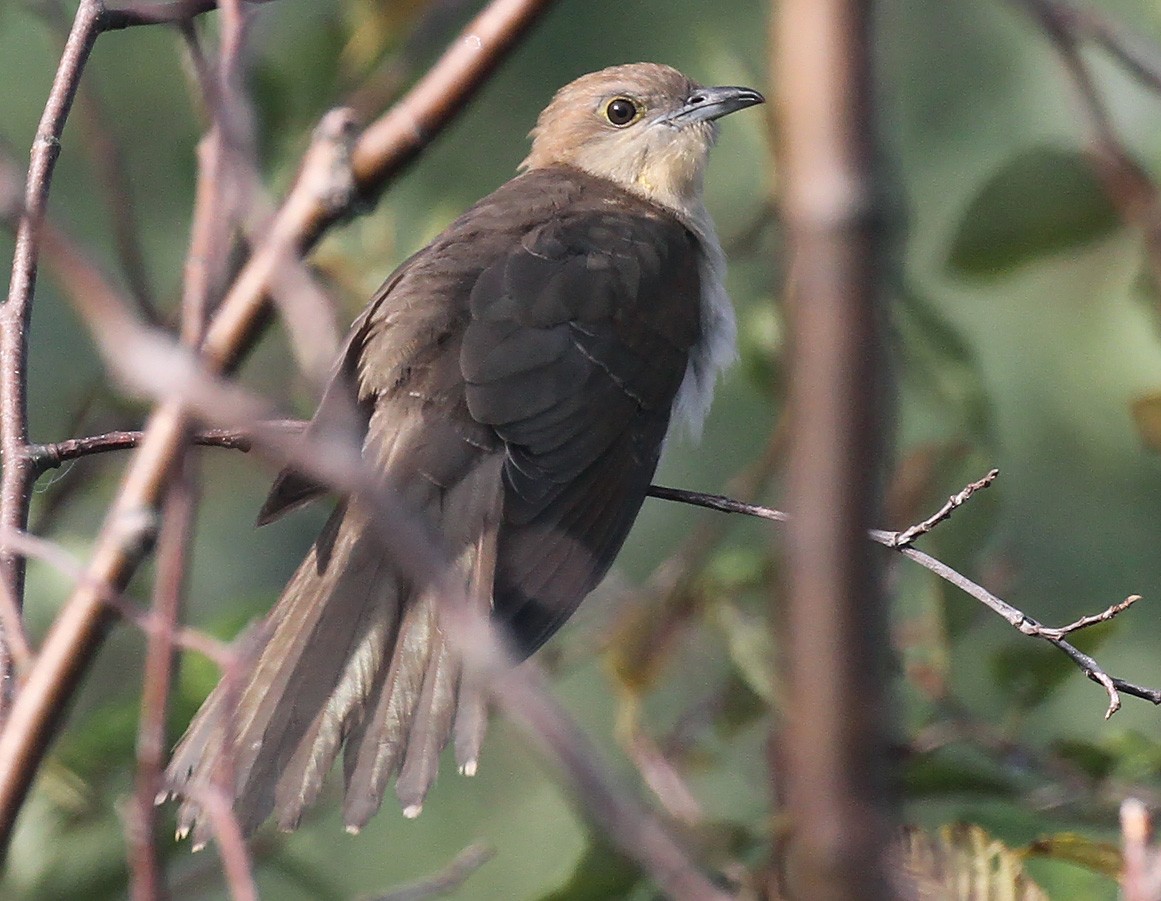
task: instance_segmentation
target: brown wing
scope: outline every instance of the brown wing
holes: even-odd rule
[[[531,653],[562,624],[606,573],[638,513],[659,458],[675,396],[685,374],[689,353],[700,334],[697,244],[691,234],[673,217],[620,210],[589,212],[554,220],[529,233],[514,250],[483,272],[471,291],[471,322],[464,336],[461,357],[468,409],[475,420],[492,426],[505,444],[503,521],[500,529],[494,602],[496,614],[510,625],[521,651]]]

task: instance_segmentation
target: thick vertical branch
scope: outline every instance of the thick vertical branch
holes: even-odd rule
[[[103,4],[98,0],[81,0],[32,147],[22,213],[19,222],[7,301],[0,308],[0,454],[4,463],[0,477],[0,528],[23,530],[27,524],[34,473],[30,456],[27,399],[28,334],[38,263],[38,235],[46,210],[52,177],[60,148],[60,140],[84,67],[99,30]],[[0,576],[19,607],[23,599],[24,561],[18,554],[0,551]],[[6,708],[11,676],[10,656],[0,633],[0,709]]]
[[[784,0],[776,6],[774,44],[785,221],[790,235],[792,285],[788,286],[793,332],[789,490],[791,513],[787,552],[786,609],[779,619],[792,701],[782,739],[781,791],[793,820],[786,878],[794,896],[815,900],[889,897],[885,858],[889,819],[885,786],[884,608],[876,568],[863,536],[873,517],[882,452],[879,435],[884,363],[878,325],[883,280],[874,165],[870,43],[871,3],[857,0]]]

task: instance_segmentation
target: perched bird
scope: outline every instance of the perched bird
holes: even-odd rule
[[[723,285],[724,257],[703,202],[703,174],[719,117],[764,101],[757,91],[739,87],[702,87],[668,66],[641,63],[614,67],[581,77],[560,90],[538,119],[522,173],[472,207],[391,276],[356,320],[311,428],[326,428],[345,408],[359,411],[364,457],[443,540],[469,591],[492,609],[520,654],[529,655],[554,633],[605,575],[637,516],[673,422],[685,420],[700,428],[718,373],[735,355],[735,320]],[[261,648],[231,702],[221,684],[206,701],[175,751],[167,773],[168,790],[185,797],[178,828],[205,839],[191,785],[209,783],[230,743],[237,817],[248,833],[273,813],[282,828],[294,828],[342,750],[347,828],[356,832],[377,811],[391,777],[406,814],[415,816],[436,776],[439,754],[452,736],[460,771],[474,773],[487,719],[483,693],[467,679],[441,629],[432,591],[409,583],[377,540],[359,503],[342,501],[261,628]],[[283,472],[258,518],[264,523],[323,492],[295,472]]]

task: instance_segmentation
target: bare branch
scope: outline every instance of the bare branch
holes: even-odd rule
[[[1096,624],[1109,621],[1143,598],[1139,595],[1130,595],[1125,600],[1112,605],[1107,608],[1099,614],[1084,616],[1070,624],[1056,629],[1044,629],[1043,633],[1045,637],[1061,638],[1066,635],[1089,627]]]
[[[420,901],[450,893],[461,886],[473,873],[495,856],[495,849],[485,843],[477,842],[462,850],[441,873],[414,885],[391,891],[374,899],[374,901]]]
[[[90,71],[88,80],[78,87],[77,110],[84,139],[83,145],[98,175],[97,182],[103,193],[121,269],[143,316],[152,323],[160,322],[139,236],[134,200],[122,147],[109,124],[110,117]],[[61,0],[42,0],[33,5],[64,42],[70,29],[68,12]],[[101,30],[105,30],[105,19],[102,15]]]
[[[40,475],[67,462],[99,454],[136,448],[141,444],[144,435],[142,431],[124,430],[33,446],[31,452],[36,472]],[[193,433],[189,440],[193,445],[236,450],[246,453],[252,448],[252,430],[212,429]],[[306,421],[285,419],[265,421],[254,427],[265,431],[280,430],[290,434],[299,434],[306,425]]]
[[[1081,8],[1062,2],[1054,2],[1044,10],[1059,24],[1077,37],[1089,40],[1103,49],[1144,85],[1156,91],[1161,91],[1161,51],[1157,46],[1104,15],[1096,8]]]
[[[109,586],[90,583],[83,565],[63,548],[54,543],[27,533],[9,531],[0,533],[0,547],[5,547],[22,556],[43,562],[78,585],[87,587],[99,595],[103,604],[148,636],[163,628],[154,612],[141,607],[119,592],[112,590]],[[228,669],[238,655],[229,645],[199,630],[186,626],[178,626],[172,641],[181,649],[199,654],[211,661],[222,670]],[[126,523],[124,527],[127,533],[143,536],[151,527],[147,519],[136,523]]]
[[[1087,24],[1091,34],[1097,19],[1085,16],[1055,0],[1012,0],[1037,22],[1057,53],[1078,97],[1080,110],[1086,119],[1090,133],[1091,161],[1108,197],[1126,224],[1140,228],[1145,237],[1147,257],[1154,283],[1161,287],[1161,192],[1146,171],[1135,159],[1119,137],[1092,74],[1081,55],[1078,40],[1086,35],[1083,26]],[[1115,48],[1117,57],[1129,62],[1130,71],[1150,83],[1156,73],[1145,66],[1141,54],[1126,49],[1110,26],[1095,29],[1107,49]]]
[[[35,654],[24,626],[20,603],[5,580],[0,579],[0,630],[5,642],[5,648],[13,667],[13,675],[16,679],[17,687],[29,670],[34,660]]]
[[[948,519],[957,508],[961,506],[977,492],[990,486],[999,475],[999,469],[993,469],[982,478],[969,484],[958,493],[949,497],[947,502],[937,511],[925,520],[896,534],[894,548],[910,545],[919,537],[928,533],[941,523]]]
[[[391,178],[433,140],[466,104],[509,51],[551,5],[551,0],[493,0],[464,30],[432,68],[393,109],[367,128],[354,149],[353,167],[361,198],[375,199]]]
[[[175,663],[176,633],[184,600],[189,548],[196,508],[197,499],[187,457],[184,469],[170,486],[163,511],[158,546],[157,576],[151,613],[156,627],[148,633],[137,744],[137,772],[133,802],[126,814],[132,897],[135,901],[151,901],[164,897],[164,877],[156,846],[157,821],[155,799],[162,787],[162,776],[168,751],[166,717]]]
[[[1088,678],[1103,686],[1110,697],[1106,719],[1119,709],[1121,691],[1161,706],[1161,690],[1148,688],[1111,676],[1093,659],[1063,639],[1067,634],[1111,619],[1141,599],[1136,594],[1098,614],[1084,617],[1066,626],[1057,628],[1045,626],[946,564],[926,553],[899,541],[899,532],[871,528],[866,534],[869,539],[908,558],[982,603],[1023,634],[1050,642],[1068,656]],[[730,513],[738,513],[780,523],[791,522],[791,516],[785,512],[754,504],[746,504],[724,497],[652,485],[648,492],[651,496]]]
[[[81,0],[34,140],[17,233],[7,300],[0,308],[0,455],[4,461],[0,478],[0,527],[22,530],[27,526],[33,473],[28,454],[27,366],[28,338],[39,255],[39,238],[63,131],[87,59],[98,34],[102,3],[98,0]],[[8,553],[0,553],[0,576],[8,585],[8,594],[19,607],[23,603],[24,561]],[[9,700],[11,672],[5,642],[0,634],[0,720]]]
[[[251,862],[243,831],[234,810],[231,797],[214,786],[196,787],[197,801],[207,815],[223,866],[228,890],[232,901],[258,901],[258,892],[253,878]]]

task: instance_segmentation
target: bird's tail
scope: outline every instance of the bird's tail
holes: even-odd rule
[[[388,781],[397,774],[396,791],[407,815],[416,816],[436,776],[439,754],[453,733],[460,772],[474,773],[486,723],[485,701],[480,689],[462,676],[459,660],[440,627],[437,599],[430,588],[415,587],[397,570],[358,504],[339,506],[258,633],[259,649],[250,668],[239,678],[223,680],[206,701],[176,748],[166,774],[167,791],[184,799],[179,814],[179,836],[192,832],[195,844],[205,843],[208,833],[198,790],[232,782],[236,813],[247,834],[273,813],[281,829],[295,829],[305,808],[315,800],[341,748],[344,752],[345,797],[344,816],[348,830],[357,832],[380,807]],[[496,530],[484,528],[473,542],[462,545],[455,563],[473,597],[490,604]]]

